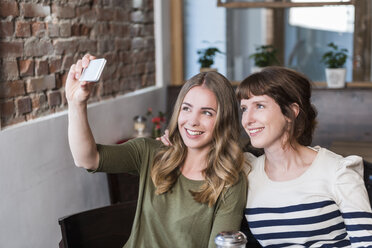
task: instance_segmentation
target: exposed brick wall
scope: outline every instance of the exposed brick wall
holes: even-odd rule
[[[0,100],[1,128],[66,109],[67,104],[64,92],[64,85],[68,70],[71,64],[88,52],[97,56],[107,58],[107,63],[101,81],[96,87],[93,95],[90,100],[92,102],[114,97],[134,90],[155,84],[155,62],[153,4],[153,0],[66,0],[20,1],[0,0]]]

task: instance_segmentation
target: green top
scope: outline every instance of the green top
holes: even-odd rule
[[[134,221],[130,237],[124,247],[149,247],[158,248],[171,247],[189,248],[215,247],[214,238],[220,231],[231,231],[239,230],[246,202],[247,192],[247,183],[245,177],[241,175],[239,182],[227,190],[224,195],[219,197],[214,206],[210,207],[206,204],[196,202],[189,191],[197,191],[204,181],[189,180],[181,174],[170,192],[160,195],[155,195],[155,188],[150,175],[150,169],[153,162],[153,158],[162,143],[153,139],[137,138],[120,145],[97,145],[100,157],[99,166],[96,171],[112,173],[126,172],[140,175],[140,180],[138,202]]]

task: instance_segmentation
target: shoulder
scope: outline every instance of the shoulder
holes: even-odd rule
[[[161,147],[162,145],[163,144],[159,141],[151,138],[144,137],[140,137],[142,138],[136,138],[128,141],[127,144],[142,149],[148,149],[152,150],[153,149],[157,149]]]
[[[239,178],[239,180],[233,185],[226,189],[225,193],[223,193],[223,195],[222,199],[227,200],[228,198],[230,203],[231,202],[241,201],[245,203],[247,194],[248,182],[247,178],[244,173],[240,173]]]
[[[357,173],[363,176],[363,161],[361,157],[360,156],[352,155],[345,157],[344,157],[329,150],[325,148],[316,147],[315,149],[317,149],[319,153],[319,162],[323,163],[325,167],[326,166],[333,170],[337,173],[343,173],[348,171],[352,171]]]

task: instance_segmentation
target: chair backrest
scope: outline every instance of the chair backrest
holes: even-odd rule
[[[364,160],[363,162],[364,164],[364,178],[365,184],[368,194],[371,205],[372,207],[372,163],[370,163]]]
[[[82,212],[60,218],[59,223],[61,228],[62,238],[60,245],[60,247],[67,248],[83,248],[87,247],[92,248],[120,248],[124,246],[130,235],[136,209],[137,201],[132,201],[108,206]]]

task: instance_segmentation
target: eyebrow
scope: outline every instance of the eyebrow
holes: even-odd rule
[[[200,109],[205,110],[210,110],[215,112],[216,114],[217,112],[214,108],[208,107],[203,107]],[[185,102],[183,102],[182,105],[186,105],[190,107],[193,107],[193,105],[189,103]]]

